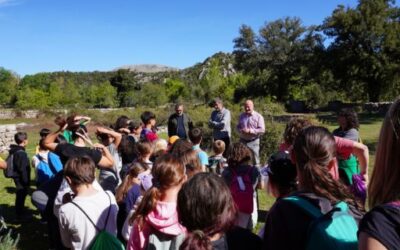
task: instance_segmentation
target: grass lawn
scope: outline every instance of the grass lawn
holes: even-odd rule
[[[15,188],[12,180],[4,178],[3,174],[0,174],[0,207],[2,215],[4,216],[9,227],[13,228],[14,232],[20,234],[20,241],[17,248],[22,250],[39,249],[48,249],[47,231],[46,226],[39,223],[39,215],[36,211],[30,200],[30,195],[26,200],[26,205],[34,214],[34,220],[28,223],[21,225],[15,223],[14,203],[15,197]],[[370,173],[372,173],[371,169],[373,164],[376,145],[377,140],[383,118],[376,115],[361,114],[360,117],[360,134],[364,144],[368,145],[370,152]],[[51,119],[20,119],[16,120],[0,121],[0,124],[7,124],[24,122],[31,125],[25,129],[28,134],[30,144],[27,149],[30,159],[35,153],[35,148],[39,138],[38,131],[44,126],[55,130],[55,126],[51,124]],[[266,194],[264,190],[258,190],[260,210],[267,211],[274,202],[274,198]],[[321,124],[332,130],[337,127],[335,117],[331,115],[319,115],[317,117]],[[262,226],[264,218],[263,214],[261,214],[256,230]],[[32,182],[31,190],[35,189],[34,183]],[[34,175],[32,170],[32,180]]]

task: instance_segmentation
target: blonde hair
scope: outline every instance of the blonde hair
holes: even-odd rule
[[[369,204],[370,208],[382,204],[400,199],[400,136],[400,100],[398,97],[390,107],[390,108],[386,115],[382,125],[376,151],[374,168],[368,188],[369,200]]]

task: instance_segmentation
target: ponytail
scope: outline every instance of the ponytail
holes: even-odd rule
[[[160,200],[161,196],[161,192],[160,192],[159,188],[153,185],[153,187],[148,190],[144,195],[143,198],[138,207],[129,221],[129,224],[133,225],[135,221],[135,219],[140,229],[144,224],[145,220],[144,220],[147,215],[154,209],[155,209],[157,201]]]
[[[298,174],[300,183],[300,187],[317,195],[328,199],[331,203],[335,203],[339,201],[344,201],[362,210],[362,206],[356,202],[353,196],[345,185],[339,181],[334,180],[328,169],[333,160],[335,162],[336,150],[336,143],[334,138],[326,128],[321,127],[311,126],[301,131],[295,141],[293,149],[295,154],[296,162],[298,169]]]
[[[177,157],[167,154],[158,158],[153,167],[151,173],[153,177],[152,182],[153,186],[149,190],[145,192],[144,196],[137,209],[133,215],[130,219],[130,224],[137,223],[139,228],[143,226],[145,221],[145,217],[153,210],[155,209],[157,203],[161,198],[164,193],[169,189],[177,186],[182,184],[186,178],[185,177],[185,169],[181,161]]]
[[[179,249],[180,250],[194,250],[192,249],[199,250],[212,250],[213,248],[211,242],[209,238],[203,231],[199,230],[195,230],[187,235],[187,236],[181,245]]]

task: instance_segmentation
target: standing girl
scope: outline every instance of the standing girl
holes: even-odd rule
[[[168,249],[173,241],[177,250],[180,244],[175,244],[177,238],[182,237],[185,232],[185,228],[179,223],[177,211],[177,195],[182,185],[187,179],[184,166],[176,157],[169,155],[164,155],[157,160],[151,171],[153,178],[153,187],[145,193],[143,199],[131,220],[133,224],[133,229],[126,249],[132,250],[141,249],[158,249],[160,241],[159,236],[164,239],[163,243],[169,246],[162,245]]]

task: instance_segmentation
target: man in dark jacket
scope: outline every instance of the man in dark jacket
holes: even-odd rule
[[[190,118],[187,114],[183,113],[184,109],[184,108],[183,104],[176,104],[175,107],[175,113],[170,116],[168,122],[168,136],[170,137],[176,135],[180,138],[183,139],[187,139],[189,130],[193,129],[193,124]]]
[[[28,138],[26,132],[19,132],[14,135],[15,141],[17,145],[10,145],[9,155],[13,155],[13,166],[15,177],[13,178],[16,186],[16,196],[15,205],[16,215],[18,220],[24,220],[29,219],[29,215],[24,213],[24,209],[25,199],[28,194],[29,189],[30,185],[30,164],[28,156],[26,152],[25,153],[25,148],[28,143]]]

